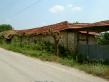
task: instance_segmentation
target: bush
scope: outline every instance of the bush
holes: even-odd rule
[[[86,63],[88,63],[88,57],[85,55],[79,54],[77,54],[72,57],[76,60],[75,61],[81,64]]]
[[[0,25],[0,32],[2,32],[8,30],[12,30],[12,26],[7,24],[4,24]]]

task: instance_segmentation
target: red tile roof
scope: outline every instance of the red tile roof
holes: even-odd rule
[[[109,27],[109,21],[104,21],[93,23],[68,23],[67,21],[63,21],[65,22],[62,22],[55,24],[50,25],[37,28],[30,29],[22,30],[18,30],[16,31],[20,33],[24,32],[29,34],[34,33],[45,33],[49,31],[49,28],[51,28],[54,32],[59,31],[61,31],[67,29],[71,29],[76,30],[82,28],[92,27],[97,26],[104,26],[108,25]],[[83,32],[83,31],[82,30],[82,32]],[[84,32],[85,34],[85,31]]]
[[[48,32],[49,28],[51,28],[54,32],[59,31],[61,31],[67,29],[76,29],[80,28],[89,24],[90,23],[76,23],[72,24],[74,23],[69,23],[66,21],[59,23],[50,25],[37,28],[30,29],[22,30],[17,30],[17,32],[21,33],[22,32],[29,33],[27,34],[35,33],[39,33]]]
[[[77,29],[89,26],[91,23],[69,23],[68,26],[69,24],[69,28],[76,29]]]
[[[16,30],[19,32],[24,32],[29,34],[34,33],[39,33],[48,32],[50,27],[51,29],[52,27],[53,31],[59,31],[64,29],[68,27],[67,24],[66,20],[65,22],[63,22],[51,25],[40,27],[31,29],[21,30]]]
[[[109,20],[105,20],[107,21],[102,21],[90,24],[87,26],[84,27],[89,27],[102,26],[109,26]]]

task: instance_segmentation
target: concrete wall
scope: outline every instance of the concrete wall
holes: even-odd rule
[[[59,46],[60,45],[69,50],[73,52],[74,50],[75,52],[76,38],[77,38],[75,32],[71,31],[67,31],[69,30],[60,32],[61,33],[61,37],[59,42]],[[33,39],[38,40],[49,41],[50,43],[54,43],[54,40],[52,36],[48,35],[42,36],[44,35],[40,35],[36,36],[30,39],[32,39],[35,40]]]
[[[87,39],[86,41],[87,34],[79,34],[79,44],[87,44]],[[96,40],[94,35],[88,35],[88,44],[92,45],[90,44],[96,44]]]
[[[73,52],[75,51],[75,48],[77,44],[77,39],[76,32],[69,30],[71,31],[67,30],[62,32],[61,33],[62,37],[60,41],[60,44],[69,50]]]
[[[49,41],[50,43],[54,43],[54,41],[53,37],[52,37],[48,35],[38,35],[31,38],[32,39],[37,41],[38,40],[45,41]]]
[[[59,46],[60,45],[69,50],[72,52],[75,52],[77,50],[77,46],[81,44],[86,44],[86,34],[79,34],[79,39],[81,39],[78,43],[78,32],[77,31],[69,30],[65,30],[60,32],[61,33],[61,37],[59,42]],[[54,43],[54,40],[52,36],[48,35],[44,36],[43,35],[39,35],[35,37],[35,39],[40,40],[49,41],[50,43]],[[96,42],[94,36],[89,35],[89,44],[95,44]]]

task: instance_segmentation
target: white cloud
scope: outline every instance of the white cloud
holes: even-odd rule
[[[55,5],[50,8],[49,11],[54,14],[58,14],[68,12],[74,11],[73,12],[81,11],[83,9],[81,7],[76,5],[70,4],[66,5],[67,6],[63,5]],[[66,12],[64,12],[64,11],[65,11]]]
[[[72,4],[69,4],[68,7],[69,8],[73,11],[81,11],[82,9],[80,6],[76,6]]]
[[[57,14],[62,13],[65,9],[65,7],[61,5],[56,5],[52,7],[48,10],[52,13]]]

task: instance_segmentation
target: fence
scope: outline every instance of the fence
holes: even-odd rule
[[[82,55],[87,56],[89,59],[94,60],[108,60],[109,62],[109,45],[79,45],[78,50],[78,52]]]

